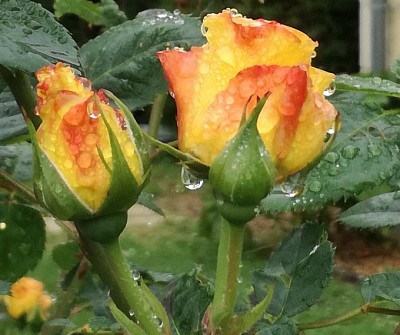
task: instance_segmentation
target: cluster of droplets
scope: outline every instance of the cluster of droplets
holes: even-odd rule
[[[192,190],[197,190],[201,188],[203,186],[204,180],[197,177],[190,172],[187,168],[183,167],[182,166],[181,175],[181,180],[183,184],[187,189]]]
[[[389,93],[394,94],[400,94],[400,85],[397,84],[389,80],[386,80],[378,77],[368,78],[355,77],[345,74],[336,77],[336,82],[354,89],[359,90],[370,90],[370,89]]]
[[[232,16],[230,17],[243,17],[243,15],[239,13],[237,9],[233,8],[227,8],[222,11],[224,13],[228,13]],[[207,33],[208,29],[203,22],[200,29],[203,36],[205,36]],[[214,16],[217,14],[213,13],[210,13],[205,16],[206,17]]]
[[[143,27],[144,26],[151,26],[162,23],[171,23],[179,25],[183,25],[185,22],[182,16],[180,11],[176,8],[172,13],[163,9],[158,9],[150,12],[146,11],[144,14],[140,15],[147,18],[142,22]]]

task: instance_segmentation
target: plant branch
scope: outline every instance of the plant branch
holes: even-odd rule
[[[296,327],[300,330],[313,329],[326,327],[337,324],[344,321],[348,320],[358,315],[366,313],[375,313],[389,315],[393,315],[400,316],[400,310],[397,310],[373,306],[369,304],[365,304],[358,308],[343,315],[333,318],[318,321],[306,323],[299,323]]]
[[[23,114],[25,119],[30,119],[35,127],[37,129],[40,124],[40,119],[34,112],[37,102],[37,100],[32,88],[29,78],[26,74],[19,70],[12,71],[1,65],[0,66],[0,74],[3,78],[9,87],[20,109]]]
[[[225,327],[229,327],[229,321],[233,314],[237,296],[238,284],[238,278],[240,274],[240,268],[242,252],[244,229],[245,225],[235,225],[231,224],[225,220],[222,220],[222,225],[220,235],[220,241],[218,253],[214,298],[211,307],[211,323],[213,328],[221,327],[222,331]]]
[[[154,138],[158,139],[159,126],[160,126],[161,121],[164,109],[167,96],[166,94],[157,94],[153,103],[149,121],[148,131],[148,135]]]
[[[2,187],[10,191],[11,192],[18,192],[20,193],[26,197],[31,201],[37,205],[37,201],[35,196],[32,190],[24,184],[6,172],[0,169],[0,187]]]

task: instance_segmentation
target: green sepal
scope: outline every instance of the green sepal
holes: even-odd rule
[[[83,236],[89,240],[104,244],[117,239],[124,229],[127,223],[128,216],[126,211],[122,211],[108,215],[98,216],[90,219],[82,220],[74,220],[75,225],[79,231]]]
[[[236,224],[243,224],[256,216],[257,212],[256,208],[259,204],[271,191],[275,183],[275,167],[271,158],[265,147],[257,128],[257,123],[258,117],[262,110],[269,95],[262,97],[254,109],[246,122],[240,127],[238,132],[213,162],[210,169],[210,179],[217,202],[218,207],[221,214],[228,222]]]
[[[102,113],[104,122],[108,131],[112,153],[113,164],[110,179],[110,186],[104,202],[98,211],[97,215],[103,215],[112,213],[116,211],[125,211],[135,204],[150,174],[150,160],[146,145],[141,134],[141,130],[127,108],[114,96],[109,93],[123,112],[125,118],[128,122],[134,138],[133,142],[136,151],[139,156],[139,162],[141,162],[141,171],[143,175],[143,181],[140,185],[132,173],[123,153],[116,136],[112,130],[110,125]],[[97,107],[101,110],[101,105],[96,98]]]
[[[76,194],[72,191],[65,181],[61,176],[59,172],[47,156],[40,148],[37,142],[36,135],[36,131],[31,121],[27,119],[27,125],[31,138],[33,150],[34,179],[33,183],[35,195],[40,204],[56,217],[62,220],[73,220],[77,218],[88,218],[94,215],[92,211],[80,201]]]

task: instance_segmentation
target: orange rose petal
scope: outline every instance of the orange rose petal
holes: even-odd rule
[[[193,154],[207,164],[211,164],[213,160],[238,130],[245,105],[253,95],[264,96],[267,92],[271,93],[259,118],[258,127],[267,148],[273,157],[286,156],[286,149],[291,142],[295,132],[299,115],[307,94],[307,72],[299,67],[255,66],[242,71],[230,81],[227,89],[218,94],[205,113],[200,113],[195,116],[190,128],[190,135],[186,140],[182,149]],[[248,106],[248,114],[255,106],[255,99]]]

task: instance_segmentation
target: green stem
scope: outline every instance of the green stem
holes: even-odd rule
[[[26,74],[19,70],[11,71],[5,67],[0,65],[0,74],[8,85],[17,103],[25,118],[29,118],[37,129],[41,122],[39,117],[33,113],[37,103],[37,100],[32,88],[29,78]]]
[[[240,274],[240,268],[242,253],[244,231],[245,225],[235,225],[231,224],[225,220],[222,221],[218,254],[214,297],[211,307],[211,322],[213,329],[220,327],[224,334],[224,328],[229,327],[228,324],[233,314],[237,296],[238,284],[238,278]]]
[[[9,174],[4,171],[0,169],[0,187],[6,188],[7,189],[11,192],[19,192],[31,201],[37,204],[37,201],[35,196],[32,190],[24,184]]]
[[[118,238],[108,243],[101,244],[87,240],[81,233],[82,248],[98,274],[110,290],[110,294],[113,300],[120,310],[130,317],[134,316],[141,328],[149,335],[160,335],[160,330],[157,326],[150,305],[144,297],[138,284],[133,278],[128,264],[122,253]]]
[[[337,324],[344,321],[348,320],[358,315],[366,313],[374,313],[399,316],[400,314],[400,310],[397,310],[373,306],[366,304],[358,308],[343,315],[333,318],[307,323],[301,323],[296,326],[300,330],[313,329],[326,327]]]
[[[157,94],[153,103],[149,121],[148,135],[152,137],[157,139],[158,137],[158,133],[164,109],[167,96],[166,94]]]

